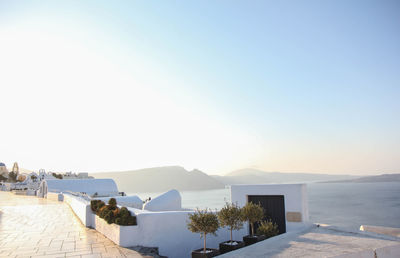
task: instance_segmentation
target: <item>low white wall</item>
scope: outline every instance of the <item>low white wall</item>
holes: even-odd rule
[[[58,201],[59,199],[59,193],[49,192],[48,192],[46,196],[44,197],[49,200]]]
[[[371,232],[379,234],[387,235],[392,236],[399,238],[400,238],[400,228],[396,228],[388,227],[377,226],[361,225],[360,227],[360,231]]]
[[[304,223],[309,221],[307,190],[305,184],[267,184],[263,185],[231,185],[231,199],[233,203],[237,203],[241,207],[246,206],[248,195],[283,195],[285,204],[285,213],[290,212],[297,212],[301,213],[301,222],[288,222],[286,219],[286,228],[287,232],[297,230],[303,227]]]
[[[166,211],[164,212],[143,212],[137,214],[139,240],[138,245],[150,247],[158,247],[160,255],[171,257],[190,257],[191,251],[193,250],[202,248],[203,244],[203,239],[200,238],[200,234],[190,232],[187,228],[187,224],[189,220],[188,215],[194,211]],[[217,231],[217,236],[207,235],[207,247],[218,248],[219,243],[230,239],[230,234],[227,228],[222,228]],[[242,236],[246,235],[246,230],[234,231],[234,240],[242,240]]]
[[[107,222],[95,215],[94,228],[100,232],[115,243],[125,247],[134,246],[158,247],[160,255],[177,258],[190,257],[192,250],[203,248],[203,239],[200,238],[200,234],[190,232],[187,228],[187,224],[189,220],[188,215],[195,211],[175,211],[153,212],[145,211],[132,208],[127,208],[134,214],[136,214],[138,226],[119,226],[115,224],[107,224]],[[230,231],[226,228],[220,228],[217,232],[217,236],[207,235],[207,247],[214,248],[218,248],[219,243],[226,241],[230,239]],[[243,229],[242,230],[233,232],[233,239],[241,241],[243,236],[247,234],[247,230]]]
[[[94,228],[108,238],[118,245],[125,247],[129,247],[137,245],[141,236],[138,232],[139,230],[137,226],[122,226],[115,224],[109,224],[103,219],[98,216],[95,216],[94,224]]]
[[[143,208],[144,210],[153,211],[178,211],[182,210],[181,201],[181,197],[180,193],[176,190],[171,190],[169,191],[164,193],[152,199],[144,204]]]
[[[135,227],[124,227],[113,224],[109,225],[103,220],[95,217],[90,208],[90,202],[78,197],[67,194],[65,194],[64,200],[68,203],[75,213],[80,219],[84,225],[95,228],[116,243],[125,246],[135,246],[158,247],[160,255],[176,258],[190,257],[191,251],[202,248],[203,242],[199,234],[190,232],[187,228],[187,224],[189,220],[188,215],[195,211],[170,211],[154,212],[129,208],[128,209],[136,215],[138,225]],[[247,201],[247,195],[285,195],[285,211],[301,212],[303,221],[308,221],[308,210],[305,185],[263,185],[239,186],[235,185],[231,187],[232,201],[237,202],[240,206],[244,206]],[[230,234],[227,228],[222,228],[217,231],[217,236],[207,235],[207,247],[218,248],[218,243],[230,240]],[[242,240],[243,235],[247,235],[248,228],[246,224],[242,230],[233,232],[233,236],[234,240]],[[304,226],[304,223],[294,223],[296,226],[291,226],[287,222],[287,230],[289,231],[298,225]]]
[[[26,192],[26,195],[32,196],[36,196],[36,190],[30,189],[29,188]]]
[[[87,227],[94,227],[94,225],[95,215],[93,214],[90,206],[90,202],[85,200],[82,198],[78,197],[68,194],[64,194],[64,201],[70,206],[73,211],[83,224]]]

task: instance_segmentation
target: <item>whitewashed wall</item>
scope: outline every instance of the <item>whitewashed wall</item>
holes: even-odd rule
[[[141,210],[133,208],[127,208],[137,216],[138,225],[132,230],[120,230],[121,227],[108,225],[95,220],[95,216],[91,211],[89,202],[81,198],[65,194],[64,200],[68,203],[85,226],[96,228],[100,231],[108,234],[110,239],[123,246],[133,246],[137,245],[149,247],[159,247],[159,254],[173,258],[190,257],[191,251],[197,249],[202,248],[203,242],[199,234],[192,233],[187,228],[187,224],[189,220],[188,215],[194,211],[168,211],[156,212]],[[306,190],[306,186],[301,184],[295,185],[248,185],[232,186],[231,191],[232,201],[237,202],[240,207],[246,204],[248,195],[285,195],[285,211],[302,212],[303,222],[308,221],[308,210]],[[229,231],[225,228],[218,230],[217,236],[207,235],[207,247],[218,248],[218,243],[229,240]],[[242,240],[243,236],[248,234],[248,228],[246,224],[243,229],[239,231],[234,231],[234,240]],[[302,223],[287,223],[287,231],[295,230],[299,225],[304,226]]]
[[[71,208],[76,215],[86,227],[93,227],[95,218],[90,206],[90,202],[85,200],[82,198],[78,197],[68,194],[64,194],[64,200]]]
[[[190,257],[191,251],[202,248],[203,242],[200,238],[200,234],[191,233],[187,228],[187,223],[189,220],[188,215],[194,211],[176,211],[154,212],[140,210],[132,208],[127,208],[132,212],[136,214],[138,225],[134,230],[126,230],[122,227],[114,225],[107,225],[107,223],[100,223],[90,209],[90,203],[84,199],[67,194],[64,194],[64,201],[69,204],[71,208],[84,225],[88,227],[92,227],[109,236],[110,239],[121,246],[135,246],[158,247],[161,255],[171,257]],[[224,228],[217,231],[217,236],[207,235],[207,247],[218,248],[218,243],[229,240],[229,231]],[[242,240],[242,238],[247,232],[245,229],[238,232],[234,232],[234,238],[237,240]],[[118,232],[119,228],[122,228],[122,231]]]
[[[44,197],[49,200],[58,201],[59,199],[59,193],[52,193],[50,192]]]
[[[188,215],[194,211],[166,211],[164,212],[143,212],[137,214],[138,228],[139,229],[138,233],[141,236],[139,245],[150,247],[158,247],[160,255],[164,255],[170,257],[190,257],[191,251],[193,250],[202,248],[203,244],[203,239],[200,239],[200,234],[191,233],[187,228],[187,224],[189,220]],[[217,236],[207,235],[207,247],[218,248],[219,243],[229,240],[230,236],[228,230],[224,228],[218,230]],[[246,231],[244,230],[236,232],[234,236],[236,240],[242,240],[243,235],[246,235]]]
[[[302,222],[288,222],[286,219],[286,228],[288,232],[302,228],[309,220],[307,192],[306,184],[267,184],[263,185],[231,185],[231,199],[233,203],[237,203],[242,208],[247,202],[247,197],[250,195],[283,195],[285,204],[285,212],[297,212],[301,213],[302,217]]]

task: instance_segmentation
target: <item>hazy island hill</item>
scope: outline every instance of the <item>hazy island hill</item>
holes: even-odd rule
[[[96,178],[110,178],[114,179],[118,186],[119,190],[126,192],[160,192],[175,189],[183,191],[186,190],[199,190],[220,189],[225,187],[223,183],[209,176],[205,173],[198,170],[187,171],[183,167],[177,166],[168,166],[166,167],[162,167],[148,168],[137,170],[118,172],[91,173],[90,175]]]
[[[192,190],[199,190],[222,189],[227,185],[238,184],[254,184],[277,183],[294,183],[313,182],[335,180],[346,180],[356,178],[355,176],[343,175],[332,175],[304,173],[291,173],[269,172],[253,169],[244,169],[235,171],[223,176],[211,176],[199,170],[188,171],[179,166],[169,166],[165,167],[159,167],[128,171],[116,172],[90,173],[96,178],[113,178],[116,182],[120,190],[126,192],[160,192],[175,189],[183,191]]]
[[[371,183],[390,182],[400,182],[400,174],[381,174],[383,175],[371,176],[366,176],[358,178],[351,179],[345,180],[328,181],[322,182],[320,183]]]
[[[231,172],[223,176],[211,176],[226,185],[239,184],[256,184],[279,183],[309,183],[322,181],[339,180],[348,180],[356,178],[358,176],[344,175],[318,174],[308,173],[292,173],[272,172],[268,172],[256,169],[250,168],[246,168]]]

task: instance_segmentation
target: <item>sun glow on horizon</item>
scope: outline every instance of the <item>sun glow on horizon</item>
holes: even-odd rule
[[[1,126],[0,161],[8,164],[17,161],[25,168],[37,170],[41,168],[58,171],[118,171],[172,165],[195,168],[210,174],[222,174],[249,166],[269,171],[353,174],[398,173],[400,168],[399,135],[400,90],[398,73],[400,37],[392,32],[398,28],[394,9],[372,5],[374,13],[357,12],[357,24],[353,12],[345,13],[340,4],[331,10],[314,6],[304,14],[285,8],[280,15],[273,11],[272,4],[258,3],[253,6],[243,3],[234,6],[218,3],[209,11],[210,19],[199,15],[198,9],[188,3],[173,8],[162,2],[164,12],[158,12],[151,3],[134,3],[118,4],[90,2],[50,2],[42,3],[0,3],[0,76],[1,118],[5,126]],[[342,18],[334,23],[324,18],[340,14]]]

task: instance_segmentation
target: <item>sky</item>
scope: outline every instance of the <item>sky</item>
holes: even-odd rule
[[[11,167],[15,160],[25,169],[81,172],[118,171],[179,164],[189,170],[196,168],[210,174],[221,174],[247,167],[269,171],[367,175],[400,172],[400,1],[368,1],[71,1],[0,1],[0,161]]]

